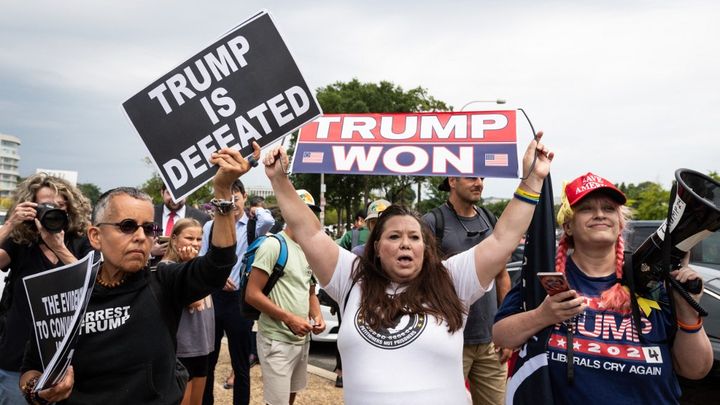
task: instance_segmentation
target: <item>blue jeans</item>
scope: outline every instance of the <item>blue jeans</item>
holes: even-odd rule
[[[8,405],[25,404],[26,402],[19,388],[20,372],[16,372],[0,369],[0,405]]]

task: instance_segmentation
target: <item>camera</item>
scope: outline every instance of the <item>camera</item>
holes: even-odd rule
[[[66,212],[55,205],[50,203],[40,203],[36,208],[37,213],[36,217],[46,230],[52,233],[58,233],[67,229],[69,220]]]

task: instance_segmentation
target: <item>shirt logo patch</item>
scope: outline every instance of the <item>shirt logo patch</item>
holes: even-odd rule
[[[417,339],[422,333],[426,327],[427,319],[426,314],[406,314],[396,318],[394,326],[390,328],[380,328],[378,331],[373,329],[366,323],[358,310],[355,316],[355,327],[364,340],[374,346],[382,349],[391,350],[405,347]]]

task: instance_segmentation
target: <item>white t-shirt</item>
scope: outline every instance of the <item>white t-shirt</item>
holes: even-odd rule
[[[361,297],[361,283],[352,286],[351,274],[353,262],[357,256],[340,248],[338,262],[330,283],[322,288],[339,303],[343,321],[338,334],[338,347],[343,359],[344,393],[345,403],[349,405],[360,404],[380,405],[385,404],[467,404],[469,398],[465,390],[462,363],[463,330],[449,334],[446,322],[438,323],[434,315],[404,315],[396,327],[378,332],[371,329],[357,316]],[[494,283],[484,288],[480,284],[475,271],[473,249],[450,258],[443,262],[449,271],[454,285],[460,299],[467,307],[492,288]],[[349,289],[350,291],[346,308],[342,308]]]

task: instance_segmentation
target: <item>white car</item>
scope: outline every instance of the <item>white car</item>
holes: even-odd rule
[[[332,307],[336,304],[329,297],[328,295],[323,292],[321,294],[322,288],[318,285],[316,288],[316,292],[320,301],[321,313],[326,324],[325,330],[321,333],[317,335],[311,333],[311,340],[321,342],[336,342],[339,325],[337,313],[333,314]]]

